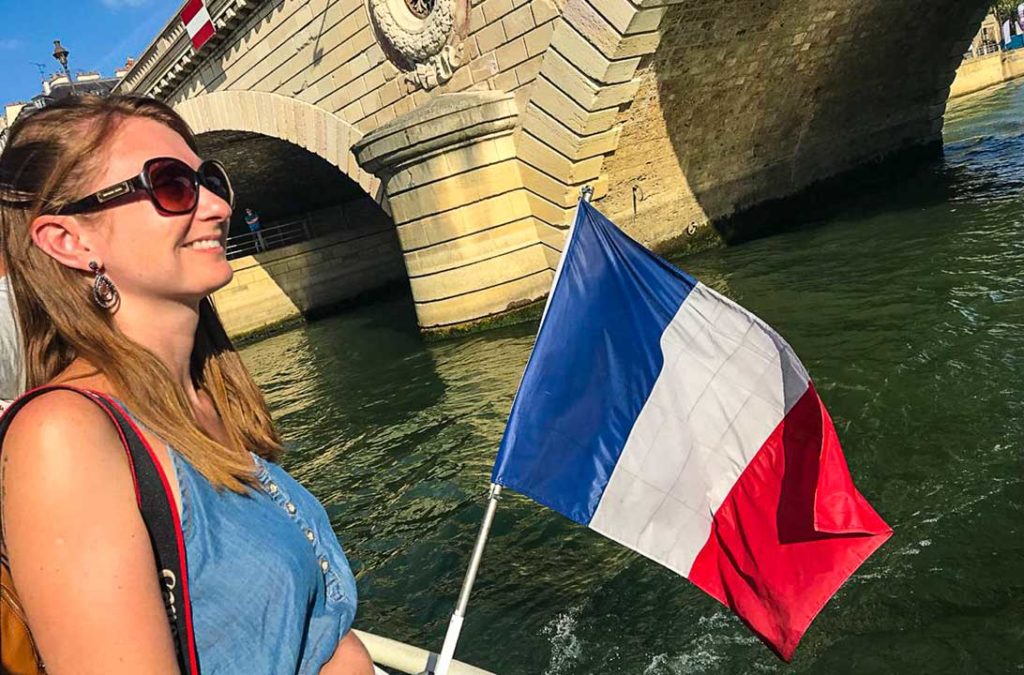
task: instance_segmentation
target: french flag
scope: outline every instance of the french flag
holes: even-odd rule
[[[833,424],[808,375],[788,344],[763,321],[634,242],[590,205],[581,201],[496,460],[492,481],[519,492],[677,572],[730,608],[783,659],[789,660],[808,625],[838,588],[893,532],[853,485]]]
[[[203,0],[188,0],[181,11],[180,17],[191,40],[194,49],[197,53],[212,37],[216,31],[210,14]]]

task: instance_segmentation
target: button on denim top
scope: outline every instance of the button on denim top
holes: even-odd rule
[[[170,452],[179,484],[192,611],[200,669],[204,675],[233,674],[316,674],[333,654],[341,637],[350,629],[356,610],[356,585],[351,569],[321,503],[279,466],[254,456],[260,490],[251,489],[246,496],[227,490],[217,491],[187,460],[172,448]]]

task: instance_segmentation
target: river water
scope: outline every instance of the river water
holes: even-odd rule
[[[816,221],[749,243],[672,261],[758,314],[786,336],[806,365],[834,418],[856,483],[895,530],[895,536],[856,573],[812,624],[789,667],[779,661],[723,608],[669,571],[517,495],[502,500],[474,593],[458,657],[496,672],[552,675],[718,673],[1024,673],[1024,230],[1024,86],[1012,85],[952,105],[947,117],[945,157],[840,203]],[[357,627],[439,650],[483,510],[483,496],[511,400],[531,348],[535,323],[429,344],[417,335],[409,299],[396,297],[245,346],[243,353],[264,388],[291,450],[284,463],[323,500],[359,578],[360,604]]]

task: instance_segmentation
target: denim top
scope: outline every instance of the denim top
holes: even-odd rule
[[[260,487],[243,495],[227,490],[217,490],[182,456],[171,447],[170,451],[181,494],[181,517],[185,541],[191,602],[199,666],[204,675],[247,673],[252,675],[315,674],[331,658],[341,637],[350,629],[356,610],[356,585],[349,564],[321,503],[279,466],[253,455]]]

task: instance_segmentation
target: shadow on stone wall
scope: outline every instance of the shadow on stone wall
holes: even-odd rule
[[[648,204],[638,207],[635,228],[639,237],[657,241],[679,236],[690,224],[711,223],[726,241],[737,241],[803,218],[808,204],[816,200],[834,203],[845,192],[860,189],[873,174],[894,176],[935,153],[941,142],[941,127],[948,91],[964,51],[979,26],[988,4],[986,0],[919,2],[812,0],[766,0],[729,3],[684,3],[671,6],[661,23],[662,37],[658,50],[641,68],[642,84],[635,103],[621,115],[624,135],[609,165],[610,180],[621,185],[636,185]],[[628,193],[615,196],[610,211],[629,212]],[[900,159],[851,174],[846,173],[894,155]]]
[[[365,195],[357,199],[307,215],[313,239],[301,245],[255,254],[252,258],[292,301],[305,317],[312,319],[324,317],[350,307],[385,298],[407,301],[410,318],[415,323],[415,314],[401,247],[393,221],[373,200]]]

